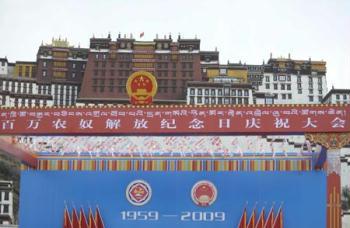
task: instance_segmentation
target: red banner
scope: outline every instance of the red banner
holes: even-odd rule
[[[56,134],[60,135],[67,134],[102,134],[106,135],[131,134],[138,134],[142,135],[153,134],[261,134],[269,133],[274,134],[294,134],[309,132],[350,132],[350,106],[342,105],[321,105],[251,106],[185,106],[161,106],[139,107],[132,106],[110,107],[40,108],[4,109],[0,110],[0,134],[28,134],[32,135],[39,134]]]

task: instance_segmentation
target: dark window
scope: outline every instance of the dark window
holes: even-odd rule
[[[228,88],[224,88],[224,94],[225,96],[229,96],[230,94],[230,89]]]
[[[278,90],[278,84],[274,83],[276,84],[272,84],[274,85],[274,90]]]
[[[194,104],[194,97],[190,97],[190,104]]]
[[[313,102],[314,101],[314,97],[313,96],[309,96],[309,102]]]
[[[287,84],[287,90],[291,90],[291,84]]]
[[[228,98],[224,98],[224,104],[229,104],[230,103],[230,99]]]
[[[8,204],[4,204],[3,207],[3,213],[4,213],[8,214],[9,212],[9,205]]]
[[[265,87],[266,89],[270,89],[270,84],[267,83],[266,85],[265,83]]]
[[[29,85],[29,93],[32,94],[33,92],[33,85],[31,82]],[[51,86],[50,88],[50,95],[51,93]]]
[[[218,104],[222,104],[222,98],[220,96],[218,99]]]
[[[202,89],[198,89],[198,93],[197,91],[198,95],[202,95]]]
[[[9,192],[5,191],[4,194],[4,200],[8,201],[9,199]],[[24,100],[24,99],[23,98],[23,100]]]

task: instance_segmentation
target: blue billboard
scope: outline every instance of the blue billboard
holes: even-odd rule
[[[53,171],[23,171],[21,177],[20,208],[20,227],[29,228],[61,228],[66,220],[65,211],[68,211],[69,220],[74,223],[74,211],[78,212],[77,219],[81,219],[81,211],[88,218],[89,212],[98,210],[98,214],[103,222],[103,227],[110,228],[214,228],[230,228],[237,227],[245,210],[247,217],[247,221],[254,210],[257,219],[264,209],[267,215],[273,208],[277,219],[277,211],[283,209],[283,227],[296,227],[300,228],[319,227],[325,227],[326,221],[326,176],[324,172],[162,172],[133,172]],[[97,220],[96,216],[92,217]]]

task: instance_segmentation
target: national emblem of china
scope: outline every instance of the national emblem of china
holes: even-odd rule
[[[150,200],[152,195],[152,191],[150,186],[146,181],[140,180],[134,180],[136,181],[132,181],[127,187],[126,192],[126,197],[130,203],[136,206],[141,206],[145,204]]]
[[[196,183],[195,184],[192,189],[191,194],[192,199],[195,204],[199,206],[204,207],[209,206],[215,202],[217,195],[217,190],[214,184],[209,181],[204,180]]]
[[[155,78],[151,73],[144,71],[140,71],[134,73],[128,78],[126,86],[127,92],[130,98],[130,102],[135,105],[146,105],[151,104],[155,95],[157,91],[157,82]]]

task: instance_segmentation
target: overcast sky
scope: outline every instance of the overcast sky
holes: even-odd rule
[[[134,37],[138,37],[141,32],[146,33],[142,40],[151,40],[158,34],[162,36],[171,33],[175,39],[180,32],[183,38],[201,38],[201,50],[214,50],[216,46],[220,52],[220,63],[243,61],[250,64],[261,64],[263,60],[267,61],[271,52],[275,58],[281,56],[287,57],[289,52],[294,59],[304,59],[323,60],[327,61],[327,71],[328,90],[333,85],[337,88],[350,88],[350,0],[344,0],[210,0],[112,0],[58,0],[54,1],[24,0],[0,0],[0,57],[6,56],[12,62],[18,60],[35,61],[37,50],[41,42],[50,43],[53,36],[67,38],[73,46],[88,47],[89,40],[93,35],[106,37],[111,31],[112,39],[116,38],[118,33],[127,34],[133,33]]]

